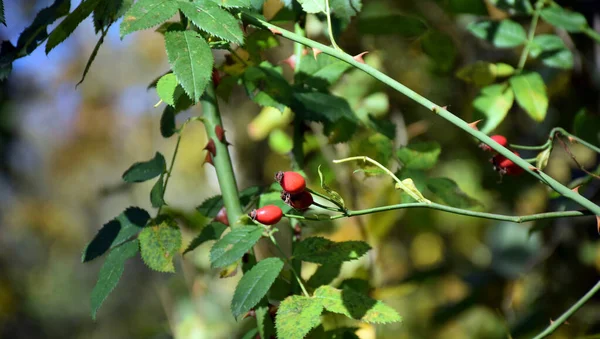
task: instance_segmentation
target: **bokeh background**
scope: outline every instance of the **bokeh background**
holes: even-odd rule
[[[84,83],[76,87],[96,40],[91,20],[86,20],[69,39],[46,56],[42,48],[14,63],[12,75],[0,85],[0,338],[240,338],[252,325],[251,318],[236,323],[228,309],[233,289],[240,276],[219,279],[219,272],[209,268],[207,244],[175,262],[177,273],[168,275],[150,271],[138,258],[129,261],[120,283],[92,322],[88,300],[102,262],[80,263],[82,249],[99,228],[129,205],[151,209],[148,196],[152,184],[125,185],[120,176],[133,162],[149,159],[158,150],[170,159],[175,140],[160,137],[159,121],[163,105],[148,84],[168,69],[162,35],[148,30],[119,39],[118,25],[113,25]],[[373,296],[384,300],[404,317],[403,323],[383,326],[360,325],[360,338],[488,338],[527,337],[546,326],[600,279],[600,249],[594,217],[516,224],[463,217],[429,210],[408,210],[383,213],[326,224],[308,223],[305,234],[321,234],[336,240],[362,239],[365,231],[374,250],[361,260],[343,265],[340,279],[354,277],[370,279]],[[471,36],[464,27],[477,16],[447,11],[448,0],[364,0],[365,9],[384,5],[421,18],[453,39],[445,58],[435,59],[423,52],[418,37],[398,35],[376,36],[362,34],[354,23],[339,37],[339,45],[350,53],[372,51],[366,60],[396,79],[471,122],[474,114],[471,104],[478,90],[455,77],[456,69],[478,60],[517,64],[519,50],[497,50]],[[396,142],[399,147],[413,140],[436,140],[443,146],[439,162],[429,175],[453,178],[465,192],[483,203],[486,211],[518,215],[575,207],[564,199],[552,197],[545,186],[528,176],[504,178],[502,184],[478,145],[459,130],[360,72],[350,71],[333,90],[354,99],[353,107],[375,103],[378,110],[397,125]],[[600,106],[600,47],[584,36],[562,34],[575,55],[575,70],[563,72],[540,67],[552,99],[547,119],[537,125],[515,106],[498,130],[516,144],[542,144],[553,125],[570,130],[576,113],[583,109],[597,119]],[[268,115],[235,87],[230,100],[221,106],[240,188],[272,184],[274,171],[290,168],[285,141],[291,130],[286,126],[265,127],[256,117]],[[206,222],[193,209],[206,198],[218,193],[213,167],[203,166],[205,137],[201,124],[192,124],[185,130],[179,156],[165,197],[173,213],[180,213],[185,245]],[[370,135],[363,131],[355,142],[330,145],[316,127],[306,166],[310,186],[318,187],[317,165],[323,165],[328,183],[341,193],[352,208],[358,209],[400,202],[388,179],[366,178],[351,166],[332,165],[330,160],[340,156],[360,154],[360,142]],[[0,26],[0,39],[14,41],[39,10],[51,4],[50,0],[4,0],[8,27]],[[557,338],[584,338],[583,334],[600,333],[600,298],[594,298],[552,337]],[[556,146],[546,172],[566,184],[584,175],[561,148]],[[564,5],[585,14],[590,23],[600,28],[600,4],[593,0],[563,1]],[[598,155],[582,147],[572,146],[572,152],[585,168],[598,172]],[[282,41],[279,46],[268,50],[264,56],[276,65],[292,54],[292,44]],[[307,30],[309,37],[325,42],[324,27],[318,17],[308,17]],[[599,180],[592,180],[582,193],[598,203]],[[494,19],[507,15],[485,2],[483,6]],[[178,122],[202,113],[198,107],[178,115]],[[268,0],[264,14],[277,12],[280,2]],[[316,267],[305,264],[303,276],[309,278]],[[341,318],[325,317],[325,324],[340,324]],[[544,226],[543,231],[528,234],[533,226]],[[291,77],[291,70],[284,65],[285,74]],[[538,31],[552,31],[542,24]]]

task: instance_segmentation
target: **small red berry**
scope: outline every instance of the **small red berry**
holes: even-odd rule
[[[226,208],[224,207],[222,207],[217,214],[214,219],[214,221],[217,221],[225,225],[229,226],[229,223],[228,218],[226,212]]]
[[[257,221],[260,223],[267,225],[271,225],[275,224],[280,221],[283,216],[282,209],[274,205],[267,205],[261,208],[253,210],[249,215],[252,219]]]
[[[286,172],[278,171],[275,177],[276,181],[280,184],[284,191],[291,194],[296,194],[304,191],[306,187],[306,183],[304,178],[299,173],[290,171]]]
[[[524,170],[513,162],[502,155],[499,154],[494,156],[491,160],[492,164],[494,165],[494,169],[502,175],[518,175],[523,174]],[[518,152],[514,151],[513,153],[517,156],[520,156]]]
[[[504,147],[506,147],[508,143],[506,137],[505,137],[501,135],[494,135],[490,137],[490,138],[499,144]],[[482,143],[479,146],[482,150],[487,151],[493,151],[493,150],[489,145]]]
[[[312,205],[314,201],[312,196],[308,191],[303,191],[297,194],[290,194],[286,192],[282,192],[281,196],[283,201],[295,209],[301,211],[308,209]]]

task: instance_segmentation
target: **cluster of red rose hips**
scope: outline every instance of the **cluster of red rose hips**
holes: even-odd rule
[[[490,160],[494,167],[494,170],[498,172],[501,176],[506,175],[520,175],[524,170],[509,159],[500,154],[497,154],[488,144],[481,143],[479,146],[482,150],[495,153],[492,158]],[[490,138],[505,148],[508,144],[506,137],[499,135],[494,135]],[[514,151],[513,152],[516,156],[520,156],[518,152]]]
[[[298,173],[289,171],[285,172],[280,171],[276,173],[275,178],[281,186],[283,190],[281,197],[284,202],[297,210],[303,211],[309,208],[313,203],[313,197],[306,189],[306,183],[304,178]],[[263,207],[252,211],[248,214],[252,219],[266,225],[272,225],[278,223],[283,216],[283,212],[278,206],[272,205],[267,205]]]

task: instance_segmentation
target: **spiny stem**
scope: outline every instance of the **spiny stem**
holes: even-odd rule
[[[335,39],[333,33],[331,18],[330,8],[329,4],[329,0],[325,0],[326,12],[328,27],[328,31],[331,43],[334,48],[340,51],[342,51],[340,47],[336,44]]]
[[[550,212],[521,216],[514,216],[497,214],[484,212],[480,212],[457,208],[431,202],[433,203],[408,203],[383,206],[360,210],[348,210],[346,215],[339,215],[319,217],[304,216],[288,214],[284,214],[285,217],[296,219],[316,221],[334,220],[343,218],[389,211],[414,208],[424,208],[442,211],[455,214],[494,220],[498,220],[519,223],[538,220],[585,216],[591,215],[591,213],[584,211],[574,211]]]
[[[269,233],[269,237],[272,242],[278,250],[282,256],[282,258],[290,268],[297,281],[303,292],[303,293],[306,297],[310,297],[310,296],[305,287],[299,275],[296,271],[294,267],[287,257],[285,253],[279,245],[276,240],[272,234],[273,233]]]
[[[384,166],[378,162],[368,157],[364,156],[356,156],[337,160],[333,160],[333,163],[337,163],[335,164],[351,161],[359,161],[368,162],[378,167],[391,177],[396,182],[398,187],[400,188],[414,199],[425,203],[432,203],[423,197],[416,194],[409,188],[392,172]]]
[[[537,335],[534,339],[541,339],[546,337],[553,333],[557,328],[561,326],[564,322],[578,310],[591,298],[600,290],[600,280],[582,297],[565,312],[558,318],[551,323],[544,331]]]
[[[530,49],[534,39],[535,33],[541,10],[544,4],[545,0],[538,0],[535,5],[535,10],[532,17],[531,23],[529,29],[527,40],[521,54],[519,62],[517,72],[521,72],[523,69],[527,60]]]
[[[436,104],[385,74],[366,64],[364,64],[356,60],[351,56],[338,50],[303,37],[265,21],[249,13],[242,13],[243,17],[246,21],[259,27],[275,30],[282,36],[287,39],[300,43],[312,48],[316,48],[327,54],[345,62],[363,71],[411,99],[464,131],[489,146],[497,152],[513,162],[518,166],[531,175],[537,178],[562,195],[570,199],[593,212],[593,213],[600,216],[600,207],[584,197],[571,190],[543,172],[538,170],[506,148],[495,142],[487,135],[479,131],[474,129],[466,122],[443,107]]]
[[[214,89],[213,84],[209,82],[200,100],[203,112],[203,119],[206,132],[209,139],[214,141],[216,152],[212,159],[216,171],[217,177],[227,214],[228,219],[232,228],[237,227],[237,221],[242,214],[242,209],[239,199],[239,194],[231,160],[228,149],[228,145],[224,142],[220,140],[216,133],[216,127],[222,125],[217,99]]]

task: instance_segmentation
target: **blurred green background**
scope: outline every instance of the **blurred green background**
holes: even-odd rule
[[[130,205],[151,209],[148,196],[152,184],[123,185],[120,175],[134,162],[148,159],[158,150],[170,159],[176,140],[161,138],[158,125],[163,106],[154,107],[159,97],[146,86],[168,69],[162,36],[150,30],[119,39],[118,24],[112,27],[83,85],[75,87],[96,41],[91,20],[87,20],[68,40],[46,56],[42,48],[15,62],[9,79],[0,83],[0,338],[239,338],[253,325],[251,318],[236,323],[229,310],[230,299],[239,276],[219,279],[219,272],[210,269],[207,244],[176,261],[176,275],[153,273],[138,259],[129,261],[122,279],[93,322],[90,316],[89,297],[101,264],[97,261],[85,266],[79,262],[82,249],[100,227]],[[594,217],[516,224],[476,219],[427,210],[402,210],[340,220],[331,224],[309,223],[304,234],[321,234],[336,240],[362,239],[365,231],[374,250],[360,260],[345,264],[336,283],[351,277],[370,279],[373,296],[386,301],[404,317],[403,323],[384,326],[360,325],[360,338],[485,338],[530,337],[563,312],[600,278],[600,247]],[[385,6],[422,19],[433,30],[451,37],[437,54],[423,49],[422,37],[403,33],[384,35],[363,34],[355,19],[339,37],[338,44],[351,55],[370,50],[366,61],[433,101],[446,106],[467,121],[475,120],[472,102],[478,90],[455,77],[456,69],[479,60],[517,64],[519,50],[498,50],[474,38],[464,28],[482,14],[501,19],[507,15],[486,1],[468,14],[459,5],[473,1],[433,0],[364,0],[364,13]],[[375,112],[396,124],[396,147],[415,141],[435,140],[443,146],[439,162],[427,175],[453,178],[466,193],[484,203],[484,211],[518,215],[577,207],[562,198],[551,199],[548,188],[527,175],[499,180],[486,155],[469,136],[361,72],[349,71],[332,91],[347,98],[357,112]],[[575,54],[574,71],[561,71],[530,64],[544,76],[552,100],[546,121],[537,125],[515,106],[497,132],[506,135],[513,144],[543,144],[551,127],[562,126],[571,131],[576,113],[585,109],[592,119],[600,119],[600,48],[584,36],[562,36]],[[249,101],[238,86],[221,106],[240,188],[272,184],[275,171],[290,169],[286,143],[291,133],[290,125],[270,126],[264,121],[283,119]],[[370,153],[371,132],[361,131],[352,142],[331,145],[321,133],[319,124],[310,127],[316,132],[306,145],[309,186],[318,188],[317,166],[323,165],[328,183],[340,193],[353,210],[401,202],[401,197],[386,178],[367,178],[350,164],[332,165],[332,158]],[[186,129],[166,199],[172,212],[180,214],[185,246],[206,222],[193,208],[219,191],[213,167],[202,166],[206,139],[202,125],[193,123]],[[50,0],[4,0],[8,27],[0,27],[0,39],[15,41],[22,30]],[[554,338],[583,338],[583,333],[600,333],[600,298],[593,299],[555,333]],[[584,175],[561,147],[555,147],[546,172],[566,184]],[[565,5],[586,15],[589,22],[600,26],[600,4],[594,0],[564,1]],[[275,65],[292,55],[293,44],[282,41],[264,54]],[[597,154],[576,145],[570,149],[581,164],[590,170],[598,168]],[[322,18],[308,16],[307,36],[326,43]],[[599,180],[592,180],[580,192],[598,203]],[[265,15],[272,16],[282,5],[276,0],[265,4]],[[177,116],[178,122],[202,112],[196,107]],[[326,315],[323,323],[340,325],[343,319]],[[309,278],[316,266],[304,265],[302,276]],[[551,32],[552,27],[541,24],[537,32]],[[528,234],[533,226],[545,226],[542,231]],[[286,76],[291,77],[293,71],[283,64]],[[523,157],[535,157],[535,152],[522,152]]]

